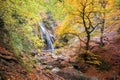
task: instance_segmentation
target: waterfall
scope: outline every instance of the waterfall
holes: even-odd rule
[[[44,22],[39,22],[40,30],[41,39],[45,41],[46,46],[48,46],[43,50],[50,51],[54,51],[53,40],[52,39],[52,35],[45,27],[43,23]]]

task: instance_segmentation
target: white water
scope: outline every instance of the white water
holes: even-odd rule
[[[52,36],[50,35],[53,35],[49,33],[45,27],[43,23],[44,22],[39,22],[40,30],[41,38],[45,41],[48,48],[43,50],[46,51],[53,51],[54,49],[54,47],[52,41]]]

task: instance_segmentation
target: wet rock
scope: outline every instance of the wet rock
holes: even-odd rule
[[[46,68],[48,69],[52,69],[54,67],[51,65],[47,65]]]
[[[51,70],[51,71],[55,73],[59,72],[61,70],[57,67],[56,67]]]
[[[59,57],[57,55],[53,54],[51,56],[52,58],[57,59]]]

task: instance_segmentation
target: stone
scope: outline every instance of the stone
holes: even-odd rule
[[[98,80],[98,78],[96,77],[91,77],[91,79],[89,80]]]
[[[57,67],[56,67],[51,70],[51,71],[55,73],[59,72],[61,70]]]

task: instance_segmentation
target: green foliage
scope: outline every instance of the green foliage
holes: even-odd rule
[[[63,20],[65,16],[66,11],[65,11],[63,7],[63,3],[61,1],[55,0],[40,0],[40,5],[41,3],[42,9],[45,11],[42,13],[47,12],[51,12],[53,17],[58,20],[59,18],[59,20]]]
[[[20,39],[22,39],[20,35],[16,34],[15,32],[11,32],[11,45],[13,46],[14,50],[17,50],[18,52],[22,51],[23,47],[22,44],[22,40]]]
[[[36,62],[37,64],[37,59],[36,58],[32,58],[34,57],[29,54],[28,56],[28,54],[24,54],[22,57],[22,60],[20,60],[21,64],[29,71],[33,70],[31,69],[38,66],[37,65]]]
[[[4,25],[5,23],[4,27],[7,31],[8,30],[10,38],[10,45],[12,45],[13,49],[18,51],[15,52],[20,52],[24,49],[25,52],[27,50],[25,49],[36,48],[37,48],[43,45],[40,39],[39,40],[39,35],[34,34],[33,31],[35,28],[34,29],[34,24],[38,24],[37,23],[40,19],[39,14],[38,16],[40,9],[39,11],[40,7],[40,4],[38,0],[32,0],[28,1],[20,0],[22,1],[10,0],[12,1],[6,0],[8,1],[0,1],[0,5],[1,19],[5,20],[4,21]],[[7,36],[5,38],[9,36],[7,34]]]
[[[116,5],[120,7],[120,0],[116,0]]]
[[[39,37],[39,36],[38,32],[36,35],[34,32],[34,30],[38,30],[35,25],[41,20],[41,17],[39,16],[39,12],[42,12],[40,2],[39,0],[0,0],[0,20],[2,24],[1,23],[0,25],[2,25],[2,29],[7,30],[2,33],[3,36],[1,36],[3,39],[4,44],[7,45],[4,47],[10,50],[10,51],[15,53],[16,57],[22,62],[20,63],[27,67],[27,65],[34,64],[32,63],[36,60],[33,60],[33,57],[29,57],[30,56],[29,52],[30,54],[31,49],[35,49],[39,51],[40,51],[40,49],[43,44]],[[24,55],[29,56],[25,58],[25,60],[23,60],[23,57]],[[28,58],[28,61],[25,61],[27,60]]]

